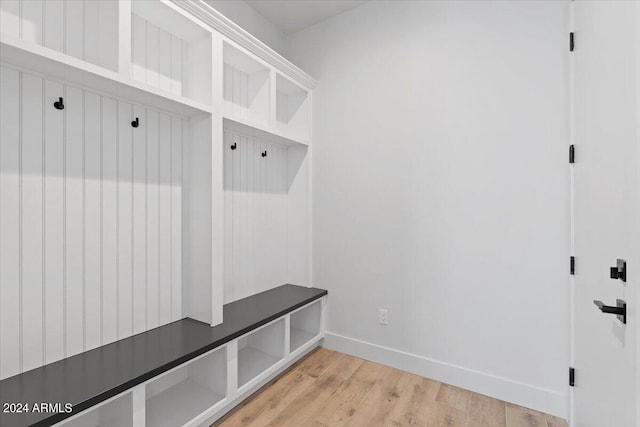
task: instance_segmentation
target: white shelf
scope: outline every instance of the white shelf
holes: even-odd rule
[[[294,312],[290,316],[290,352],[294,352],[318,336],[321,332],[322,302],[316,301]]]
[[[212,65],[212,36],[210,31],[186,16],[174,4],[157,1],[132,1],[131,22],[131,78],[179,97],[185,97],[191,100],[211,105]]]
[[[277,363],[281,359],[261,351],[253,347],[246,346],[238,351],[238,386],[241,387]]]
[[[246,122],[260,123],[266,126],[270,121],[270,68],[225,41],[223,47],[223,111],[227,114],[242,118]]]
[[[44,47],[5,36],[0,39],[0,62],[37,73],[49,78],[73,84],[112,96],[126,99],[132,102],[148,106],[186,117],[212,113],[212,108],[204,104],[179,96],[174,95],[122,76],[117,73]]]
[[[227,129],[250,136],[258,138],[268,142],[289,146],[308,146],[308,141],[287,136],[285,133],[270,129],[255,122],[251,122],[241,118],[225,113],[223,116],[224,128]]]
[[[146,404],[146,425],[154,427],[173,427],[182,426],[218,403],[224,399],[224,397],[197,383],[191,379],[186,379],[173,386],[148,400]]]
[[[314,333],[300,329],[295,328],[291,328],[290,335],[290,351],[293,352],[301,347],[305,344],[309,342],[318,335],[318,333]]]
[[[306,138],[309,134],[309,101],[308,92],[304,89],[278,73],[276,76],[276,118],[275,127],[280,131],[294,136],[300,138]]]
[[[82,413],[78,416],[61,424],[65,427],[133,427],[132,406],[132,396],[130,392],[105,404],[86,411]]]

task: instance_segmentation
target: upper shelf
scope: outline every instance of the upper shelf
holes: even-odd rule
[[[236,116],[224,114],[223,119],[224,128],[249,136],[257,137],[265,141],[287,146],[308,146],[309,144],[307,140],[293,138],[281,132],[253,122],[248,122]]]
[[[126,99],[133,102],[157,108],[168,112],[187,117],[203,114],[209,114],[213,111],[211,107],[202,103],[158,89],[136,81],[104,68],[64,54],[48,48],[3,35],[0,41],[0,62],[37,72],[49,78],[81,85],[106,94]]]

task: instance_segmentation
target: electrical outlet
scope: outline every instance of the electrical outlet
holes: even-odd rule
[[[388,325],[389,323],[388,314],[388,310],[384,309],[379,309],[379,324],[384,325]]]

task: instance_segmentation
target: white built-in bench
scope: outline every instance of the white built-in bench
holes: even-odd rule
[[[215,327],[187,318],[169,324],[0,381],[0,404],[28,405],[29,412],[18,413],[0,412],[1,427],[46,426],[56,425],[68,427],[172,427],[209,425],[318,345],[324,336],[324,310],[327,290],[290,285],[284,285],[225,305],[223,323]],[[35,404],[47,412],[33,412]],[[65,406],[68,402],[73,408],[67,413]]]

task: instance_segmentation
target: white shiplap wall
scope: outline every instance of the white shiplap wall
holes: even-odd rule
[[[288,254],[287,238],[288,230],[289,191],[288,174],[288,147],[268,142],[230,130],[224,130],[224,193],[225,217],[224,252],[225,256],[224,271],[224,299],[226,303],[287,283],[289,277],[287,260]],[[229,147],[235,143],[237,148],[233,151]],[[260,154],[267,150],[266,158]]]
[[[182,168],[183,136],[187,129],[183,119],[3,66],[0,70],[0,286],[0,378],[4,378],[181,318],[182,314]],[[57,111],[52,105],[62,95],[66,109]],[[129,122],[139,116],[140,126],[134,129]]]
[[[269,122],[269,98],[270,94],[269,75],[269,70],[266,68],[260,68],[252,73],[225,62],[223,72],[223,90],[224,110],[226,114],[244,119],[254,123],[265,124]]]
[[[115,71],[118,66],[118,39],[112,35],[118,34],[118,1],[72,0],[0,0],[0,30],[2,34],[32,42]]]
[[[188,52],[184,45],[184,41],[178,37],[158,27],[138,16],[133,13],[132,18],[132,78],[145,83],[151,86],[160,88],[176,95],[183,95],[183,67],[186,63],[185,58]]]

